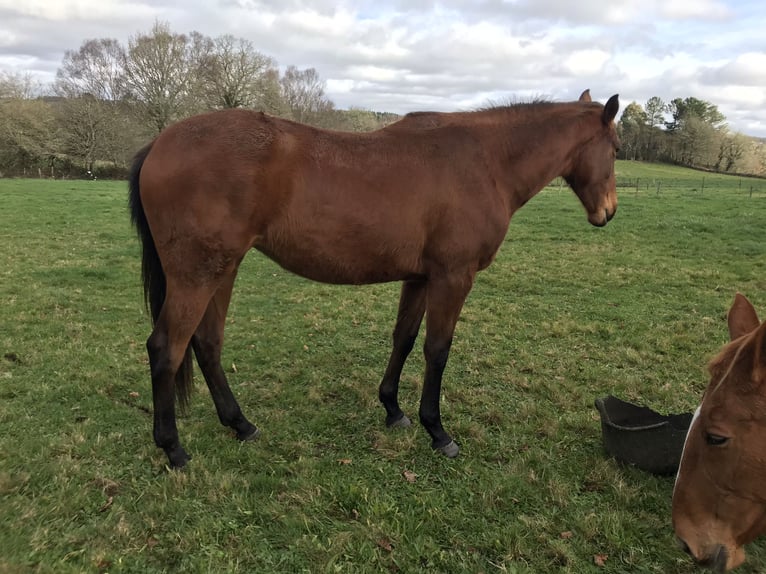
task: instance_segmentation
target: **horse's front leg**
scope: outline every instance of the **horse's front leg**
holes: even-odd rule
[[[405,281],[402,286],[396,324],[393,334],[393,346],[386,370],[379,388],[379,398],[386,411],[386,426],[391,427],[406,427],[411,425],[411,421],[401,410],[398,401],[398,391],[401,373],[405,362],[415,343],[426,307],[426,281]]]
[[[427,288],[426,337],[424,348],[426,367],[419,412],[420,421],[432,438],[432,448],[451,458],[457,457],[460,448],[442,426],[440,412],[440,398],[442,377],[448,358],[456,323],[466,297],[472,287],[475,272],[466,272],[459,275],[450,275],[429,279]]]

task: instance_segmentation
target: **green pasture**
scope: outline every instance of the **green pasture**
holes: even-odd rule
[[[255,252],[243,262],[228,321],[223,363],[244,411],[263,431],[259,441],[240,445],[220,424],[200,376],[189,413],[179,420],[181,439],[194,458],[183,472],[169,472],[151,437],[151,393],[144,343],[150,329],[139,282],[139,249],[127,216],[125,182],[0,180],[0,572],[400,573],[690,573],[698,571],[674,545],[669,517],[673,480],[621,466],[604,455],[594,399],[610,394],[666,412],[692,411],[707,384],[705,363],[727,339],[725,312],[739,289],[766,315],[766,181],[704,174],[708,184],[701,190],[701,172],[620,162],[618,178],[677,180],[678,185],[621,187],[619,212],[606,228],[591,228],[574,194],[554,183],[515,215],[495,263],[479,276],[462,314],[444,379],[442,421],[463,449],[455,461],[433,453],[423,428],[386,431],[376,389],[388,358],[399,284],[347,287],[315,284],[291,275]],[[421,338],[405,369],[401,391],[402,407],[415,421],[423,368]],[[766,543],[750,546],[744,573],[762,572],[766,565]]]

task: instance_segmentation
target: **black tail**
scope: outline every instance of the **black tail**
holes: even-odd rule
[[[139,184],[141,168],[152,147],[152,142],[136,153],[129,176],[129,206],[132,223],[135,227],[141,243],[142,251],[142,275],[145,304],[151,315],[153,325],[157,323],[166,295],[166,279],[146,217],[141,200]],[[191,346],[189,346],[176,376],[175,386],[179,404],[182,410],[188,406],[192,385],[192,367]]]

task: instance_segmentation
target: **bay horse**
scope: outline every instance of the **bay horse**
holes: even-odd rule
[[[440,412],[441,383],[458,317],[477,272],[489,266],[504,238],[512,215],[553,179],[562,175],[579,198],[592,225],[603,226],[613,217],[617,206],[614,165],[619,142],[613,122],[620,105],[616,94],[604,105],[592,101],[587,89],[576,102],[518,104],[471,112],[412,114],[381,130],[365,133],[348,133],[325,130],[247,110],[234,109],[199,115],[172,125],[136,154],[129,179],[129,206],[142,246],[142,273],[145,297],[154,325],[147,342],[152,384],[155,444],[166,453],[171,468],[183,467],[190,457],[179,442],[175,412],[176,396],[182,408],[189,400],[192,349],[210,391],[221,423],[233,429],[240,441],[254,438],[260,432],[243,414],[229,386],[220,362],[225,319],[238,267],[249,249],[255,248],[291,272],[315,281],[339,284],[362,284],[402,281],[393,347],[379,390],[388,428],[411,425],[398,403],[398,387],[403,365],[414,345],[424,314],[426,318],[424,353],[426,365],[418,418],[430,436],[432,448],[452,458],[460,449],[442,426]]]
[[[698,563],[722,573],[741,565],[745,558],[744,545],[766,532],[766,322],[761,323],[753,306],[744,296],[738,293],[728,313],[728,323],[731,340],[709,364],[710,381],[688,431],[674,489],[672,503],[672,521],[679,545]]]

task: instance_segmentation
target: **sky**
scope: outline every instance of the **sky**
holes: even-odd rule
[[[762,0],[413,0],[112,0],[0,0],[0,72],[28,73],[45,84],[53,80],[66,50],[77,50],[87,39],[114,38],[126,46],[130,37],[150,32],[155,22],[167,22],[174,33],[200,32],[211,37],[227,34],[250,40],[258,51],[274,58],[280,67],[315,68],[326,84],[325,94],[340,108],[359,108],[398,113],[420,110],[458,111],[496,103],[544,97],[559,101],[576,99],[586,87],[594,99],[602,102],[619,92],[621,109],[634,100],[643,106],[653,95],[664,99],[694,97],[715,104],[726,117],[730,130],[766,138],[766,2]]]

